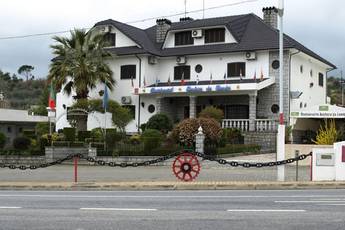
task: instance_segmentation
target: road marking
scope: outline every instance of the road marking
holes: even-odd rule
[[[310,200],[304,201],[306,200],[301,200],[299,201],[273,201],[276,203],[336,203],[334,202],[339,203],[344,203],[345,201],[340,201],[324,200]]]
[[[0,209],[20,209],[23,207],[12,207],[0,206]]]
[[[98,211],[157,211],[157,209],[149,209],[133,208],[80,208],[80,210]]]
[[[306,212],[306,210],[272,210],[264,209],[260,210],[250,209],[230,209],[226,211],[229,212]]]
[[[345,206],[345,204],[318,204],[316,205],[325,206]]]
[[[323,197],[327,198],[331,197],[338,198],[344,198],[345,196],[345,195],[334,195],[336,196],[328,195],[310,195],[302,196],[304,195],[282,196],[275,196],[253,195],[254,196],[246,195],[238,195],[240,196],[232,195],[226,195],[222,196],[222,195],[218,196],[206,195],[56,195],[36,194],[0,194],[0,197],[27,197],[50,198],[141,198],[164,198],[162,199],[171,198],[221,198],[219,199],[227,198],[258,198],[323,198]]]

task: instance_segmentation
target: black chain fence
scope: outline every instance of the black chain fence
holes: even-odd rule
[[[228,161],[226,159],[214,157],[209,155],[206,155],[202,153],[194,152],[190,150],[185,150],[172,153],[152,160],[148,160],[140,162],[119,162],[111,161],[109,162],[101,160],[81,154],[73,154],[61,159],[54,161],[46,163],[41,163],[30,165],[26,165],[22,164],[20,165],[12,163],[6,163],[0,162],[0,168],[4,168],[24,170],[33,170],[41,168],[45,168],[56,165],[62,164],[63,162],[71,160],[75,158],[83,159],[89,162],[94,163],[101,166],[118,167],[126,168],[127,167],[135,167],[148,166],[156,164],[173,158],[179,155],[187,152],[195,155],[203,159],[223,165],[226,165],[234,167],[242,167],[246,168],[257,167],[255,168],[270,167],[289,164],[295,162],[304,160],[310,156],[312,156],[312,151],[308,154],[302,154],[294,158],[290,158],[285,160],[268,162],[260,162],[254,163],[250,162]]]

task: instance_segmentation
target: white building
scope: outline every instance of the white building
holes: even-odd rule
[[[119,22],[110,19],[96,23],[92,29],[93,33],[105,33],[106,38],[113,44],[107,49],[115,56],[109,62],[117,84],[114,91],[110,94],[110,98],[132,108],[135,113],[135,119],[127,127],[127,132],[137,132],[141,124],[146,123],[151,116],[157,113],[167,113],[175,122],[190,117],[195,117],[205,107],[211,105],[219,107],[224,111],[225,117],[222,123],[223,127],[236,127],[246,131],[263,132],[276,130],[279,107],[279,75],[277,15],[277,8],[263,8],[264,19],[252,14],[194,20],[190,18],[183,18],[178,22],[171,22],[166,19],[157,20],[156,25],[145,29],[141,29]],[[288,124],[290,111],[294,111],[316,105],[326,103],[326,73],[336,67],[286,34],[284,41],[284,114]],[[63,117],[57,121],[57,130],[68,124],[63,115],[66,107],[70,106],[73,100],[60,93],[57,98],[57,117]],[[94,122],[89,122],[89,129],[99,126]],[[98,93],[102,86],[90,96],[99,98]],[[184,85],[180,80],[184,78]]]

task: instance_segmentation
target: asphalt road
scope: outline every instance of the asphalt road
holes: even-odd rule
[[[145,191],[131,192],[127,191],[117,192],[63,191],[59,192],[53,191],[0,191],[0,229],[80,229],[124,229],[128,230],[137,229],[143,230],[148,229],[212,229],[216,230],[243,229],[306,229],[321,230],[345,229],[345,190],[298,190],[280,191]]]

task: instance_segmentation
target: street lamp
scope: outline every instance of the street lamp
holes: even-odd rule
[[[279,0],[278,8],[279,22],[279,60],[280,64],[279,73],[279,120],[277,140],[277,161],[280,161],[285,159],[285,131],[283,107],[284,103],[283,102],[283,69],[284,65],[283,58],[283,24],[284,4],[284,0]],[[285,169],[284,165],[279,165],[281,166],[277,166],[277,180],[280,181],[284,181],[285,179]]]

